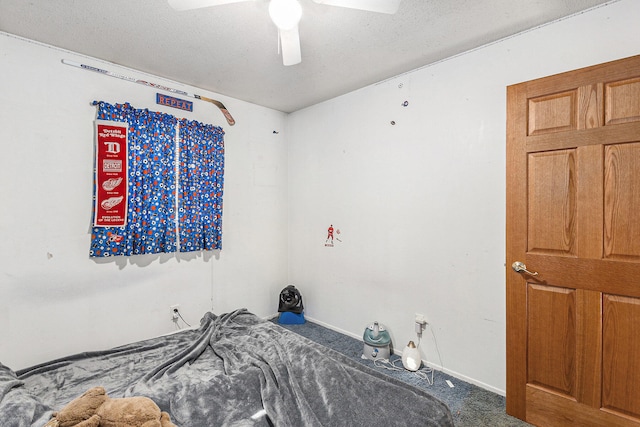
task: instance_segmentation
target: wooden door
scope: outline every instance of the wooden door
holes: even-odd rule
[[[507,87],[507,241],[506,258],[507,348],[507,413],[539,426],[640,426],[640,56],[638,56]],[[522,261],[531,273],[513,271],[512,263]]]

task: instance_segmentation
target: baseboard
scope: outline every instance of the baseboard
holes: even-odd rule
[[[364,339],[362,335],[357,335],[341,329],[311,317],[306,318],[310,321],[326,328],[342,334],[353,338],[356,339],[360,340]]]
[[[191,330],[195,330],[199,328],[200,326],[200,324],[192,326],[188,326],[165,333],[164,333],[158,336],[167,336],[186,331]]]
[[[460,380],[477,386],[486,390],[502,396],[506,396],[506,392],[504,390],[497,388],[454,371],[444,368],[440,365],[423,360],[423,362],[437,371],[440,371],[447,374]]]

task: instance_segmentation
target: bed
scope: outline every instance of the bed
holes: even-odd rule
[[[58,410],[91,387],[103,385],[110,397],[147,396],[171,416],[172,421],[179,427],[236,426],[363,426],[367,425],[404,426],[453,426],[451,414],[445,404],[421,390],[397,381],[332,350],[258,317],[244,309],[221,315],[206,313],[197,328],[134,343],[103,351],[81,353],[17,371],[0,364],[0,421],[4,427],[41,426],[49,420],[53,411]]]

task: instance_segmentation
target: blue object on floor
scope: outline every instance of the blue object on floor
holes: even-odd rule
[[[281,312],[279,316],[279,323],[282,324],[303,324],[305,323],[304,312],[297,314],[298,313],[288,312]]]

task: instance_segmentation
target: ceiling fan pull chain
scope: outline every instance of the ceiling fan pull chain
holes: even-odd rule
[[[278,27],[277,45],[277,54],[280,55],[281,53],[281,31]]]

